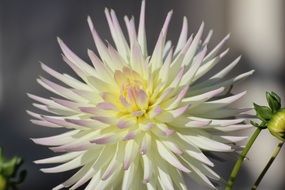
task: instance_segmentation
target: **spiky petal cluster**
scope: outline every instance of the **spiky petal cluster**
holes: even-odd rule
[[[136,32],[134,19],[125,18],[129,39],[126,40],[113,10],[105,12],[116,49],[110,44],[106,44],[100,39],[90,18],[87,18],[99,55],[87,50],[93,66],[89,65],[73,53],[62,41],[58,40],[63,53],[63,59],[81,79],[76,79],[66,74],[59,73],[43,64],[41,68],[63,84],[58,84],[42,77],[37,81],[45,88],[59,96],[47,99],[33,95],[28,95],[37,102],[34,106],[51,114],[28,113],[35,118],[32,122],[41,126],[56,128],[67,128],[67,132],[56,136],[32,139],[35,143],[47,146],[52,150],[61,154],[54,157],[35,161],[40,164],[61,164],[54,167],[42,169],[45,173],[58,173],[78,168],[77,172],[70,178],[53,189],[61,189],[65,187],[75,189],[87,183],[86,190],[103,189],[149,189],[186,189],[182,176],[185,173],[210,187],[215,188],[210,179],[219,181],[220,177],[210,168],[215,164],[204,155],[204,151],[225,152],[233,151],[231,144],[244,138],[234,135],[230,132],[246,128],[242,119],[231,119],[245,110],[232,108],[228,105],[242,97],[245,92],[234,95],[227,95],[228,90],[233,84],[250,75],[252,71],[227,80],[223,79],[238,62],[239,57],[219,72],[211,77],[200,82],[195,82],[217,64],[229,50],[221,51],[222,47],[228,36],[223,39],[213,50],[207,53],[207,45],[210,39],[212,32],[202,41],[202,36],[204,24],[201,25],[196,35],[188,37],[186,17],[184,20],[180,36],[175,49],[170,42],[166,43],[167,29],[172,13],[168,13],[152,54],[148,55],[144,23],[145,17],[145,5],[143,1],[138,30]]]

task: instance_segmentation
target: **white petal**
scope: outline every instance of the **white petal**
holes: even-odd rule
[[[62,128],[63,126],[56,125],[56,124],[45,121],[39,120],[30,119],[32,120],[30,120],[33,124],[46,127],[57,128]]]
[[[135,163],[131,163],[131,164],[128,169],[124,171],[123,183],[122,184],[122,190],[129,190],[131,188],[133,179],[135,176],[136,165]]]
[[[209,45],[208,44],[213,34],[213,30],[210,30],[208,33],[208,34],[205,39],[202,45],[203,46]]]
[[[174,188],[171,177],[170,176],[167,171],[164,170],[159,167],[158,166],[158,171],[159,175],[158,179],[162,188],[162,190],[174,190]]]
[[[84,156],[80,155],[82,156],[76,157],[76,158],[61,165],[55,166],[57,167],[45,168],[41,169],[42,172],[47,173],[57,173],[71,170],[79,167],[87,163],[88,162],[83,163],[82,161],[82,157]]]
[[[166,57],[164,62],[159,72],[159,77],[162,81],[163,82],[165,83],[168,82],[169,78],[169,72],[170,64],[172,60],[173,52],[172,48]]]
[[[177,74],[176,75],[176,76],[173,81],[172,80],[169,86],[171,88],[177,87],[180,82],[180,81],[183,82],[183,81],[181,81],[183,77],[184,75],[184,73],[185,67],[181,67]]]
[[[42,69],[48,73],[52,76],[60,81],[61,81],[67,85],[73,88],[85,90],[90,90],[90,87],[89,87],[85,84],[74,78],[66,74],[62,74],[52,69],[43,63],[41,63],[41,65]]]
[[[134,140],[130,140],[128,141],[127,142],[125,148],[124,166],[124,169],[127,170],[134,161],[137,156],[138,152],[138,149],[139,147],[136,141]]]
[[[45,88],[50,91],[58,95],[69,99],[72,100],[79,102],[86,102],[86,100],[76,94],[70,89],[66,88],[48,80],[42,77],[36,81]]]
[[[195,112],[195,114],[203,113],[211,111],[220,109],[227,106],[232,103],[238,100],[247,93],[246,92],[246,91],[239,93],[235,95],[231,96],[225,98],[212,101],[202,103],[198,106],[190,108],[188,113],[190,114]]]
[[[204,23],[203,21],[199,29],[190,46],[186,53],[184,58],[183,61],[182,65],[189,65],[195,54],[199,46],[200,40],[202,36],[204,28]]]
[[[39,164],[46,164],[59,163],[63,163],[71,160],[75,158],[76,157],[77,157],[81,154],[83,153],[81,152],[70,152],[72,153],[68,153],[53,157],[39,160],[34,161],[34,163]]]
[[[130,47],[134,46],[133,45],[135,40],[137,40],[137,35],[135,27],[134,17],[130,17],[132,18],[130,19],[126,16],[125,15],[124,19],[127,29],[130,43]]]
[[[231,146],[218,142],[204,136],[197,134],[196,134],[193,132],[191,132],[191,135],[182,135],[178,133],[178,134],[181,138],[194,145],[204,150],[214,151],[227,152],[231,152],[233,151],[231,147]]]
[[[163,144],[161,142],[157,141],[156,142],[158,152],[163,159],[176,168],[184,172],[188,173],[190,172],[189,169],[188,169],[183,165],[181,163],[174,154],[167,150]]]
[[[147,55],[147,44],[145,28],[145,0],[143,0],[141,4],[141,8],[139,24],[138,33],[138,43],[139,43],[142,50],[144,56],[146,57]]]
[[[94,26],[90,17],[88,17],[87,20],[88,24],[92,34],[93,38],[95,42],[96,47],[101,58],[104,62],[106,62],[110,63],[111,61],[110,57],[108,53],[107,47],[106,46],[101,39],[98,34]]]
[[[182,100],[188,91],[189,87],[188,84],[187,86],[183,87],[179,93],[178,92],[177,96],[169,100],[169,105],[165,106],[167,107],[167,110],[173,109],[177,108],[180,104]]]
[[[88,163],[79,170],[71,177],[67,180],[59,185],[53,188],[53,190],[58,190],[63,188],[72,186],[77,181],[89,170],[92,165],[92,163]]]
[[[205,61],[209,61],[211,59],[215,56],[216,56],[216,55],[223,46],[225,42],[229,39],[230,35],[229,33],[227,36],[225,36],[219,44],[205,57]]]
[[[193,116],[201,117],[201,116],[206,118],[213,119],[219,119],[231,117],[235,117],[239,115],[244,112],[246,112],[252,110],[251,108],[238,109],[230,108],[220,108],[222,109],[218,109],[213,112],[211,111],[200,114],[194,114]]]
[[[224,77],[237,65],[241,58],[241,56],[238,57],[231,63],[219,72],[210,78],[211,79],[218,78],[222,78]]]
[[[140,153],[144,155],[145,154],[147,154],[150,149],[151,143],[151,136],[147,133],[146,132],[141,143],[140,149]]]
[[[168,26],[173,12],[171,10],[167,15],[167,16],[164,23],[163,27],[159,36],[156,44],[150,61],[151,65],[152,71],[154,71],[160,67],[161,67],[163,59],[163,50],[165,43],[166,35]]]
[[[220,94],[224,91],[225,88],[223,87],[222,87],[209,91],[205,92],[205,93],[194,96],[188,97],[183,99],[182,102],[186,102],[191,104],[192,106],[190,107],[194,107],[194,103],[195,104],[199,103],[204,102]]]
[[[193,62],[188,70],[189,71],[186,71],[181,80],[180,86],[181,84],[181,86],[189,84],[190,81],[192,81],[196,74],[200,66],[205,55],[207,51],[207,46],[205,46],[200,52],[199,51],[195,57],[194,56]]]
[[[94,74],[95,72],[94,68],[90,66],[90,65],[85,62],[70,50],[63,41],[59,38],[57,38],[58,40],[58,42],[63,52],[67,59],[71,61],[74,65],[84,73],[90,74]]]
[[[97,175],[94,175],[89,183],[85,189],[86,190],[94,190],[98,184],[99,180],[100,182],[101,174],[101,170],[100,170],[95,174]]]
[[[117,49],[120,55],[127,61],[129,52],[129,48],[126,41],[116,15],[114,11],[115,10],[111,10],[109,14],[109,12],[106,8],[105,11],[105,12],[112,36],[115,43]]]
[[[176,55],[185,45],[187,41],[188,29],[188,22],[186,17],[183,18],[183,23],[179,38],[177,44],[175,51],[174,50],[174,55]]]
[[[253,127],[252,126],[251,124],[245,125],[247,124],[241,124],[239,125],[232,125],[221,127],[215,127],[215,129],[225,132],[228,132],[235,131],[248,129]]]
[[[227,49],[218,56],[217,56],[211,60],[210,60],[207,62],[203,63],[199,69],[198,70],[193,80],[191,81],[193,82],[197,80],[204,75],[213,68],[216,64],[220,62],[223,57],[228,53],[229,49]]]
[[[177,155],[182,155],[183,153],[182,149],[180,149],[180,147],[178,145],[171,141],[166,140],[162,140],[162,142],[165,146],[166,148],[170,150]]]
[[[176,132],[174,130],[169,128],[166,124],[160,123],[158,123],[154,126],[156,127],[154,127],[150,130],[158,136],[162,136],[167,137],[172,135]]]
[[[137,72],[141,74],[142,77],[147,78],[147,64],[142,52],[141,48],[136,40],[134,40],[133,45],[131,47],[130,63],[132,68]]]
[[[169,53],[172,48],[172,43],[169,39],[165,44],[163,51],[163,60],[165,60],[165,59]]]
[[[192,86],[192,91],[188,94],[192,96],[204,93],[208,91],[209,91],[222,87],[228,87],[246,78],[254,73],[254,70],[251,70],[251,71],[241,74],[233,78],[223,81],[219,82],[219,79],[212,79],[194,86]]]
[[[102,80],[106,80],[110,83],[111,82],[113,82],[112,78],[113,80],[112,74],[113,74],[111,70],[108,66],[101,62],[101,61],[93,51],[88,49],[88,55],[94,66],[96,70],[96,76],[97,76]]]
[[[104,134],[90,141],[91,143],[100,144],[106,145],[107,144],[112,144],[118,141],[117,140],[118,135],[114,133],[110,133],[112,134]]]
[[[49,137],[40,138],[36,138],[30,139],[37,144],[50,146],[54,146],[61,145],[67,143],[68,143],[74,140],[74,138],[72,136],[78,133],[80,131],[74,130],[62,134]]]
[[[202,184],[204,184],[208,186],[208,188],[212,189],[216,189],[214,185],[211,182],[206,176],[205,174],[204,176],[204,173],[200,171],[200,168],[198,168],[193,165],[189,162],[188,161],[188,165],[191,166],[191,170],[192,172],[188,174],[188,175],[192,177],[198,182]]]
[[[91,86],[98,90],[99,91],[103,92],[106,91],[110,91],[112,88],[112,86],[104,81],[99,79],[100,78],[97,78],[93,76],[88,76],[87,79],[87,81],[90,85]]]
[[[142,157],[143,161],[143,169],[144,173],[143,180],[144,183],[148,183],[150,180],[152,176],[153,170],[153,168],[151,160],[147,155],[143,155]]]

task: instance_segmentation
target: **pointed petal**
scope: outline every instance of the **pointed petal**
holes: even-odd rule
[[[145,28],[145,0],[143,0],[141,4],[141,8],[139,24],[138,31],[138,43],[139,43],[144,56],[146,57],[147,55],[147,44]]]
[[[185,45],[187,41],[188,29],[188,22],[186,17],[183,18],[183,23],[179,38],[177,44],[176,48],[174,52],[174,55],[176,55]]]
[[[126,145],[125,150],[124,165],[124,169],[127,170],[128,170],[130,166],[134,161],[138,153],[138,147],[139,149],[137,142],[134,140],[129,140]]]
[[[156,142],[158,152],[163,159],[176,168],[184,172],[188,173],[191,171],[188,169],[183,165],[181,163],[174,154],[167,150],[163,144],[161,142],[157,141]]]

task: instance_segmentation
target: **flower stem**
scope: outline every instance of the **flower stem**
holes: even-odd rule
[[[285,142],[280,142],[280,144],[279,142],[273,152],[271,157],[262,171],[254,184],[252,188],[252,190],[258,189],[257,188],[258,186],[262,180],[267,171],[270,167],[279,153],[284,143]]]
[[[256,129],[253,134],[252,134],[245,147],[241,153],[239,158],[236,162],[232,170],[226,186],[225,190],[231,190],[236,179],[238,173],[245,158],[247,154],[257,137],[261,131],[263,129],[259,128],[256,128]]]

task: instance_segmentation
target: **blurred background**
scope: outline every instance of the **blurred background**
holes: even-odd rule
[[[43,73],[40,68],[39,60],[59,71],[72,72],[61,60],[60,50],[55,38],[59,36],[79,55],[87,61],[87,48],[95,49],[86,20],[88,14],[92,17],[102,38],[112,41],[104,15],[104,7],[113,8],[122,22],[124,15],[133,15],[138,19],[140,7],[140,0],[44,0],[0,0],[0,145],[8,156],[18,155],[26,159],[23,168],[28,169],[28,178],[20,189],[35,189],[48,190],[68,178],[71,173],[53,174],[44,174],[39,171],[39,167],[31,161],[54,155],[46,148],[34,144],[28,138],[45,136],[58,133],[31,124],[25,110],[32,109],[31,102],[25,94],[29,92],[40,95],[45,95],[46,91],[36,83],[36,78]],[[284,54],[285,35],[284,30],[285,6],[283,0],[175,0],[147,0],[146,19],[147,36],[149,43],[149,48],[152,49],[157,38],[167,12],[173,8],[174,14],[170,27],[168,38],[176,42],[179,34],[183,16],[187,16],[189,21],[189,32],[196,32],[202,21],[206,23],[206,30],[213,29],[214,35],[209,46],[212,47],[227,34],[231,32],[231,38],[227,45],[232,50],[223,60],[221,65],[224,66],[232,61],[237,56],[242,55],[242,61],[231,74],[235,74],[252,69],[256,70],[254,75],[234,89],[235,91],[248,90],[248,96],[238,103],[245,107],[251,107],[253,101],[265,105],[265,91],[272,90],[280,94],[284,101],[285,61]],[[267,161],[277,141],[266,132],[263,132],[254,145],[239,176],[235,189],[248,189],[252,184]],[[266,190],[270,189],[278,190],[285,189],[285,183],[284,179],[285,173],[285,152],[284,148],[266,175],[259,188]],[[226,180],[236,158],[233,154],[226,163],[217,163],[216,169]],[[188,181],[192,189],[204,189],[194,182]]]

